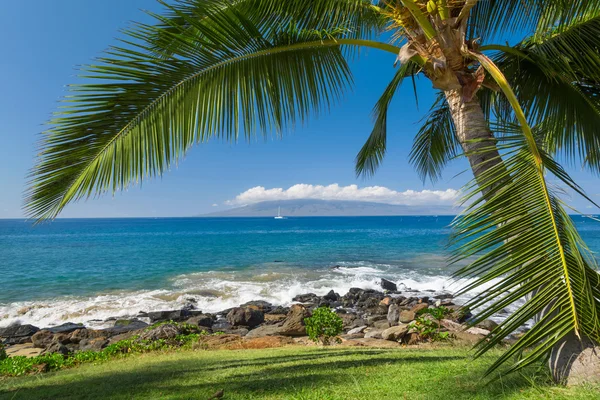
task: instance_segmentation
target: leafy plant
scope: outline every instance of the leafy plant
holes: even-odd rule
[[[4,344],[0,343],[0,361],[6,359],[8,357],[5,349]]]
[[[36,372],[42,372],[74,367],[81,364],[87,363],[108,361],[115,358],[126,357],[132,354],[136,354],[186,347],[190,347],[197,342],[201,335],[208,335],[206,331],[198,333],[181,334],[170,340],[142,340],[137,336],[114,343],[99,351],[88,351],[72,353],[67,356],[60,354],[43,355],[29,358],[22,356],[11,357],[0,360],[0,375],[14,376],[18,376]]]
[[[341,333],[343,329],[343,320],[332,310],[327,305],[314,310],[311,317],[305,318],[306,331],[310,339],[316,343],[321,342],[323,345],[327,345],[331,344],[332,339]]]
[[[408,325],[409,331],[413,331],[419,334],[422,339],[432,341],[446,341],[452,338],[450,332],[442,332],[440,323],[431,319],[431,317],[427,317],[427,313],[417,317],[417,318]],[[441,319],[443,318],[443,314]]]

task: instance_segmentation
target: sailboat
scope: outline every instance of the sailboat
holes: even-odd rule
[[[282,217],[281,214],[281,207],[278,207],[278,214],[275,218],[274,216],[274,219],[284,219],[283,215]]]

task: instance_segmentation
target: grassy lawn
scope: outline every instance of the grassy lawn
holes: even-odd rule
[[[85,365],[69,370],[19,378],[1,378],[0,383],[0,399],[207,399],[219,389],[225,389],[224,399],[312,399],[316,400],[339,399],[443,399],[447,400],[470,399],[600,399],[600,389],[591,387],[570,389],[549,386],[539,377],[514,375],[486,385],[480,380],[481,374],[497,353],[474,361],[467,355],[465,350],[453,348],[415,349],[315,348],[294,347],[267,350],[207,351],[186,351],[140,355],[96,365]]]

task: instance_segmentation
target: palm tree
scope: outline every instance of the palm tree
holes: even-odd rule
[[[357,157],[357,174],[373,174],[385,155],[388,107],[404,78],[420,75],[430,80],[438,96],[415,139],[411,159],[423,179],[437,180],[449,159],[462,154],[469,160],[475,180],[464,188],[466,212],[454,222],[454,262],[469,260],[457,276],[473,278],[464,290],[480,288],[496,278],[500,281],[474,297],[469,306],[478,310],[474,324],[523,298],[528,299],[477,347],[480,355],[531,319],[537,322],[491,367],[490,372],[514,358],[509,370],[517,370],[549,356],[556,379],[569,377],[574,357],[600,343],[600,280],[595,260],[578,234],[555,185],[549,185],[549,177],[585,197],[583,190],[569,177],[556,158],[600,172],[600,0],[306,0],[180,0],[167,5],[154,25],[139,24],[127,31],[121,46],[110,47],[108,55],[83,69],[89,83],[74,85],[45,133],[26,199],[27,215],[38,220],[53,219],[68,203],[82,198],[120,190],[149,177],[160,175],[191,146],[217,136],[233,141],[275,131],[278,135],[314,114],[325,112],[353,82],[348,63],[363,47],[391,53],[399,67],[374,109],[374,129]],[[527,36],[513,45],[494,44],[500,37]]]

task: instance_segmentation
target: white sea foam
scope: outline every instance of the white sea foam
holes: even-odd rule
[[[215,313],[254,300],[264,300],[277,305],[289,305],[297,295],[311,292],[322,296],[332,289],[343,295],[352,287],[367,289],[380,289],[380,278],[386,278],[398,284],[400,290],[431,293],[454,292],[468,281],[451,282],[447,275],[429,275],[425,273],[392,265],[367,262],[338,262],[336,266],[317,269],[300,268],[277,264],[250,270],[236,271],[215,271],[182,275],[174,278],[165,289],[101,294],[94,297],[66,297],[45,301],[23,302],[0,305],[0,326],[6,326],[15,322],[31,324],[42,327],[51,326],[67,322],[82,323],[87,326],[98,327],[110,326],[109,317],[135,317],[140,311],[144,312],[177,309],[191,303],[204,312]]]

